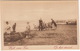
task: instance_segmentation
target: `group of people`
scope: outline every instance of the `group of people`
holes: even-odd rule
[[[6,33],[10,34],[11,32],[11,27],[14,33],[15,31],[16,33],[16,23],[14,23],[12,27],[10,26],[8,21],[6,21],[6,25],[5,32]]]
[[[16,23],[14,23],[11,27],[8,21],[6,21],[5,33],[8,34],[13,33],[11,32],[16,33]],[[30,26],[28,21],[26,27],[26,32],[30,32]]]
[[[47,28],[51,28],[51,29],[55,27],[57,27],[57,25],[53,19],[52,18],[50,23],[44,23],[42,19],[40,19],[39,22],[39,26],[38,27],[39,31],[41,31]],[[12,27],[10,26],[8,21],[6,21],[6,29],[5,27],[6,33],[10,34],[12,32],[16,32],[16,23],[14,23]],[[31,28],[29,22],[27,22],[26,28],[26,32],[28,32],[29,33]],[[12,30],[11,31],[11,29],[12,29]]]
[[[50,23],[44,23],[42,19],[40,19],[39,22],[39,31],[41,31],[48,28],[54,29],[57,28],[57,25],[56,23],[52,18]]]

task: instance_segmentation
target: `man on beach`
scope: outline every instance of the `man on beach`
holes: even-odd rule
[[[14,32],[16,32],[16,23],[14,23],[13,27],[12,25],[13,31]]]
[[[43,22],[41,18],[39,21],[39,31],[42,31],[43,29]]]

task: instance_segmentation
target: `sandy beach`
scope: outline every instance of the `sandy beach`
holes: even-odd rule
[[[77,43],[77,26],[75,25],[58,25],[57,29],[55,30],[51,30],[37,31],[39,30],[35,31],[31,31],[30,34],[34,36],[33,37],[29,39],[27,38],[25,38],[20,41],[20,40],[13,42],[5,42],[4,45],[9,46],[14,46],[27,45],[76,45]]]

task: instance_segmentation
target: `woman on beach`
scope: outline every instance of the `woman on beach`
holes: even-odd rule
[[[11,28],[8,21],[6,21],[6,25],[5,32],[6,34],[10,34],[11,32]]]
[[[50,20],[52,20],[51,25],[52,25],[52,29],[56,29],[57,27],[57,26],[56,22],[52,19]]]

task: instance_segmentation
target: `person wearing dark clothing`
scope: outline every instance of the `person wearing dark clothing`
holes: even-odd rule
[[[56,28],[57,26],[56,22],[52,19],[50,20],[52,20],[51,25],[52,25],[53,23]]]
[[[41,18],[39,21],[39,31],[42,31],[43,29],[43,22]]]
[[[12,28],[13,28],[13,32],[16,32],[16,23],[15,23]]]

